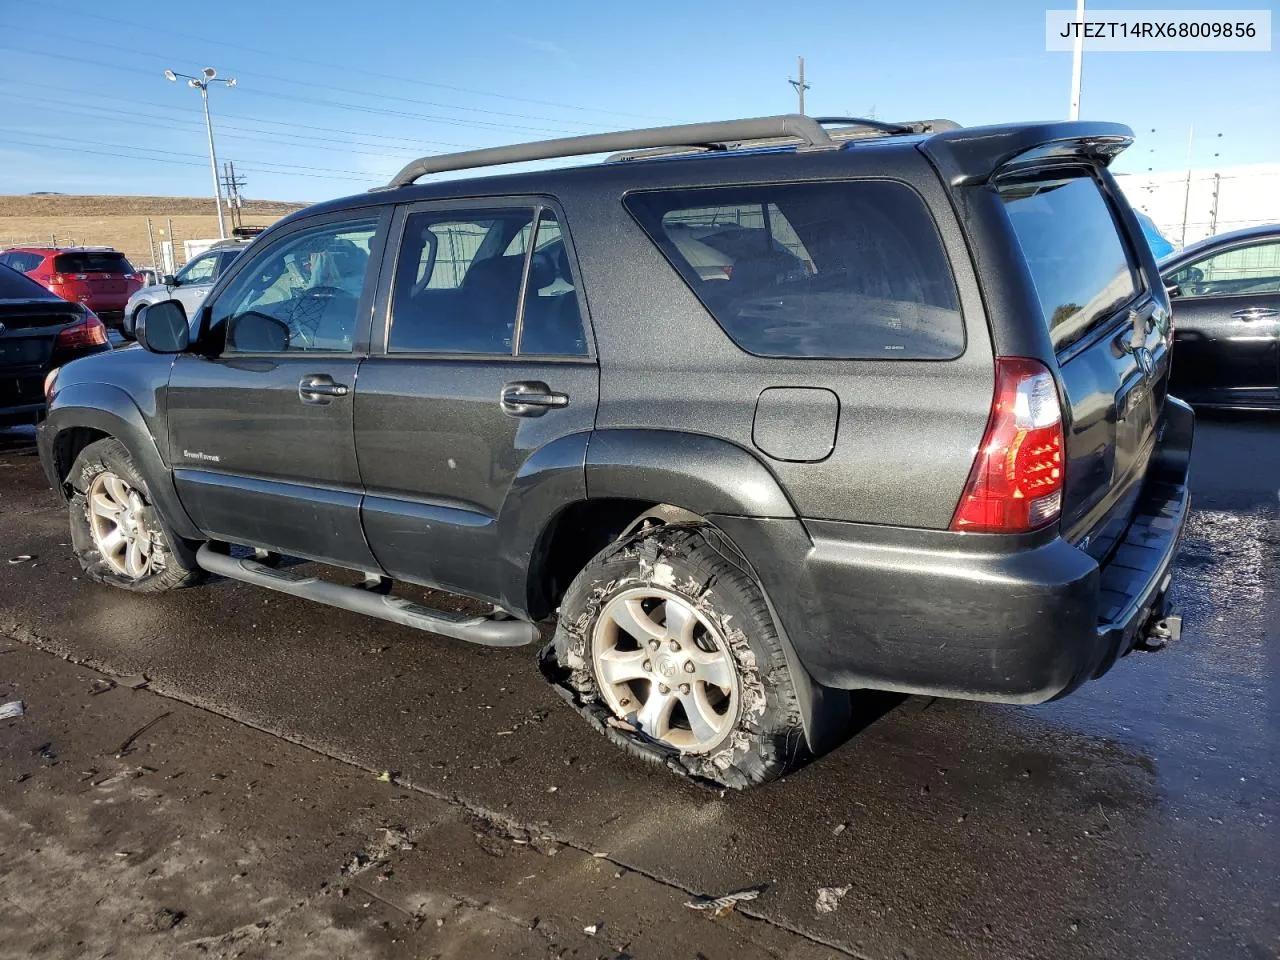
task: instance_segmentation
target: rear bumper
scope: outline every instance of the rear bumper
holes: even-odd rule
[[[1137,511],[1122,544],[1104,566],[1052,532],[1017,538],[879,527],[839,522],[715,518],[756,569],[798,657],[816,682],[839,688],[870,688],[1000,702],[1035,703],[1052,699],[1105,672],[1140,639],[1149,620],[1164,614],[1172,565],[1190,505],[1187,477],[1194,417],[1187,405],[1169,400],[1161,445],[1153,458]]]

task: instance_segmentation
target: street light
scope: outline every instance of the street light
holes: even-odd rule
[[[202,69],[200,78],[176,72],[170,69],[164,70],[164,75],[167,80],[174,82],[181,78],[187,80],[189,86],[200,90],[207,130],[213,182],[217,208],[220,239],[226,239],[226,231],[212,126],[208,100],[208,85],[213,82],[220,83],[229,88],[236,86],[236,78],[219,79],[214,67],[206,67]]]

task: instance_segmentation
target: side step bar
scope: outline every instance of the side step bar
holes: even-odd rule
[[[209,572],[280,592],[440,635],[489,646],[517,646],[531,643],[540,639],[538,628],[533,623],[518,619],[498,619],[486,616],[463,615],[431,608],[400,598],[379,595],[357,587],[348,587],[312,576],[297,576],[285,570],[273,569],[249,558],[238,558],[216,552],[206,543],[199,548],[196,559],[199,566]]]

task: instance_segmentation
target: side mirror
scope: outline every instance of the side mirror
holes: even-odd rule
[[[161,283],[166,286],[175,286],[180,285],[173,274],[164,274],[161,278]]]
[[[190,346],[190,332],[184,308],[178,301],[170,300],[148,305],[137,311],[134,333],[137,342],[148,351],[159,354],[176,354],[185,351]]]
[[[228,322],[227,348],[238,352],[253,353],[278,353],[287,350],[291,336],[289,326],[281,320],[259,312],[252,311],[236,316]]]

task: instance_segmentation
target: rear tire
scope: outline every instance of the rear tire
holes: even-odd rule
[[[203,579],[203,572],[195,562],[196,546],[177,537],[154,508],[146,484],[123,443],[112,437],[86,446],[77,457],[69,477],[73,490],[68,509],[73,547],[85,574],[94,581],[141,593],[153,593],[191,585]]]
[[[714,784],[739,789],[777,779],[807,755],[796,689],[782,645],[760,587],[711,528],[670,524],[618,542],[594,558],[572,582],[562,602],[554,643],[555,654],[582,711],[611,736],[623,736],[629,750]]]

